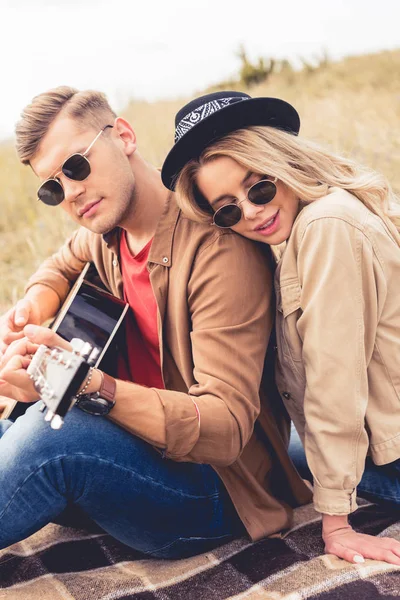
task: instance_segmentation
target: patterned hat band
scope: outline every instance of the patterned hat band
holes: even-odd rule
[[[187,132],[204,119],[210,115],[232,104],[251,99],[245,96],[237,96],[235,97],[229,97],[218,100],[213,100],[202,105],[186,115],[178,124],[175,131],[175,143],[179,141]]]

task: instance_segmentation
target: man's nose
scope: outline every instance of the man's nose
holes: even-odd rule
[[[243,214],[243,218],[250,220],[255,218],[262,211],[264,207],[263,205],[256,205],[252,203],[246,198],[240,203],[242,210]]]
[[[85,192],[85,181],[79,181],[73,180],[63,176],[62,179],[62,184],[64,191],[65,201],[69,202],[73,202],[80,196]]]

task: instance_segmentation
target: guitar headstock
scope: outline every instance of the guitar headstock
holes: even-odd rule
[[[27,370],[30,377],[43,402],[43,411],[46,411],[45,420],[50,422],[52,429],[58,429],[62,426],[65,416],[76,401],[76,395],[84,380],[90,367],[94,364],[99,355],[99,349],[80,339],[74,338],[71,342],[72,350],[66,350],[59,347],[48,347],[44,345],[39,346]]]

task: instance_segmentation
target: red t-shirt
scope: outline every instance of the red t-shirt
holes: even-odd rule
[[[139,384],[164,389],[164,385],[161,372],[161,367],[157,321],[157,304],[153,293],[147,268],[147,262],[151,246],[152,240],[134,257],[131,253],[126,242],[126,232],[122,233],[120,243],[120,254],[121,268],[124,285],[124,294],[125,300],[129,305],[133,315],[128,310],[126,322],[127,365],[129,372],[129,380]],[[123,369],[119,368],[119,376]]]

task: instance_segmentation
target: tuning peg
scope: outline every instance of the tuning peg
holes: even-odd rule
[[[44,392],[46,385],[46,381],[42,374],[40,373],[35,375],[34,378],[34,386],[37,391],[41,394]]]
[[[61,428],[64,422],[60,415],[57,414],[53,416],[53,417],[50,424],[51,428],[57,430]]]
[[[81,350],[80,355],[83,357],[81,358],[87,359],[93,349],[92,345],[90,343],[86,342],[83,346]]]
[[[31,378],[32,379],[33,379],[38,369],[38,367],[44,355],[47,351],[48,350],[46,346],[44,345],[40,345],[33,357],[27,369],[27,372]]]
[[[91,365],[95,364],[96,361],[100,353],[100,350],[96,347],[94,347],[91,352],[87,360],[87,362]]]
[[[89,342],[85,342],[85,341],[78,338],[74,338],[71,340],[71,344],[74,352],[79,355],[83,358],[86,359],[92,351],[93,347],[92,346]]]
[[[54,360],[60,361],[60,356],[62,356],[62,353],[59,348],[52,348],[50,352],[50,358]]]
[[[74,352],[77,354],[81,354],[81,351],[85,343],[82,339],[78,338],[73,338],[70,343],[72,347],[73,352]]]
[[[50,422],[53,418],[55,416],[53,412],[54,411],[48,410],[44,418],[44,419],[46,422]]]

